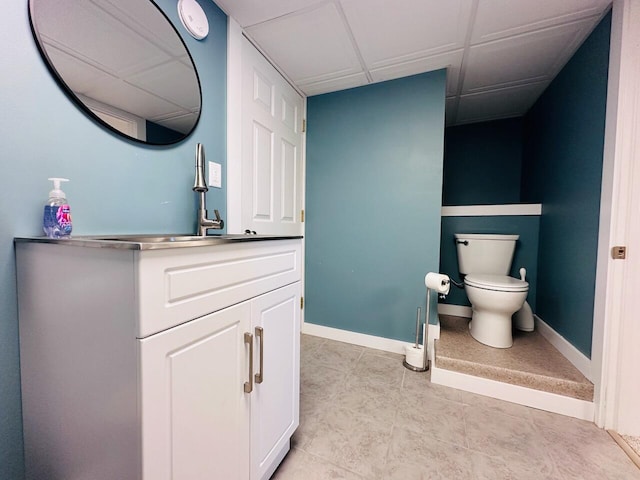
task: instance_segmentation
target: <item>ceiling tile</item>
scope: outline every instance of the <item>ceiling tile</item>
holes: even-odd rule
[[[72,91],[76,92],[83,93],[102,77],[104,76],[104,72],[90,64],[89,64],[70,54],[51,45],[47,45],[47,53],[51,60],[51,63],[56,66],[56,70],[64,77],[65,82]],[[64,72],[73,72],[73,75],[65,75]]]
[[[452,95],[456,94],[464,50],[460,49],[452,52],[417,59],[370,70],[371,76],[374,82],[389,80],[443,68],[447,68],[447,95]]]
[[[523,1],[503,0],[479,1],[475,22],[470,43],[475,44],[550,26],[569,22],[589,16],[600,16],[602,11],[610,4],[610,0],[545,0]]]
[[[361,86],[368,84],[368,79],[364,73],[358,73],[358,74],[342,77],[336,79],[313,83],[303,85],[299,85],[299,87],[307,96],[311,96]]]
[[[143,90],[153,94],[187,110],[199,109],[201,103],[200,92],[197,88],[180,88],[183,86],[192,86],[194,81],[193,78],[193,70],[177,60],[175,60],[157,66],[126,78],[127,82]],[[171,79],[172,83],[175,87],[169,90],[166,85],[167,79]]]
[[[45,42],[81,59],[110,74],[119,75],[150,67],[159,63],[166,61],[170,58],[166,52],[112,16],[107,14],[92,2],[71,3],[67,0],[59,0],[55,2],[41,2],[38,6],[43,8],[41,14],[51,20],[39,26],[40,34]],[[52,39],[65,39],[63,43]],[[71,23],[78,28],[68,28]],[[129,48],[135,44],[140,48]],[[105,42],[105,37],[111,41]]]
[[[362,72],[362,68],[343,20],[334,3],[325,3],[315,8],[283,17],[246,29],[247,33],[295,83],[302,85],[354,74]]]
[[[163,49],[174,56],[179,56],[183,53],[185,49],[181,39],[170,22],[167,22],[164,13],[159,15],[154,11],[159,9],[153,2],[135,2],[128,0],[91,0],[97,5],[106,13],[116,19],[123,25],[140,35],[146,38],[152,44]]]
[[[471,47],[469,50],[462,93],[470,93],[502,86],[514,85],[552,79],[575,50],[593,26],[594,20],[588,19],[534,32]]]
[[[445,2],[438,0],[403,0],[401,4],[390,5],[389,0],[339,0],[367,67],[372,69],[407,61],[451,50],[459,49],[464,47],[472,0],[449,0]]]
[[[143,118],[155,118],[169,114],[174,115],[178,113],[187,113],[177,106],[156,96],[123,81],[115,78],[111,79],[104,77],[84,93],[88,97],[97,101],[134,114]]]
[[[243,27],[247,27],[303,9],[310,6],[318,4],[318,0],[218,0],[214,2],[224,11],[231,16]]]
[[[189,132],[195,124],[198,118],[198,112],[192,112],[190,113],[179,113],[174,116],[168,115],[151,119],[150,120],[156,123],[180,132]]]
[[[548,81],[531,84],[460,96],[457,113],[456,124],[469,123],[524,115],[548,85]]]

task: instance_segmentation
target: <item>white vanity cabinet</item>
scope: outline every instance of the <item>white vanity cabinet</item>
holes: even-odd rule
[[[54,243],[16,240],[18,275],[24,430],[27,478],[65,479],[222,480],[267,480],[289,449],[290,438],[299,424],[299,369],[301,242],[297,239],[233,243],[213,246],[143,250],[134,248],[86,248],[92,244]],[[55,272],[64,272],[64,278],[53,279]]]
[[[140,341],[143,479],[249,479],[250,466],[247,454],[249,447],[250,407],[249,395],[243,392],[243,382],[248,378],[247,353],[243,341],[244,333],[250,330],[250,304],[245,302],[155,335]]]
[[[251,402],[252,417],[251,428],[251,480],[260,480],[269,478],[288,450],[290,438],[299,424],[300,318],[300,291],[299,284],[292,284],[256,298],[251,303],[252,327],[255,335],[259,339],[254,365],[258,365]]]
[[[290,437],[298,426],[299,412],[299,336],[300,286],[295,283],[158,334],[140,341],[144,479],[260,479],[269,478],[288,450]],[[249,365],[249,354],[253,351],[253,369]]]

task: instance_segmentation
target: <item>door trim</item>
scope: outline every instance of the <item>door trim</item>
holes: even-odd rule
[[[630,251],[640,251],[640,233],[634,223],[634,216],[640,209],[640,197],[632,189],[640,180],[640,170],[632,160],[640,154],[637,140],[640,136],[640,60],[634,50],[640,39],[640,5],[634,0],[614,0],[613,4],[602,184],[600,222],[593,328],[592,363],[594,374],[596,412],[595,421],[598,426],[624,433],[640,434],[640,422],[636,420],[640,403],[640,388],[631,371],[640,360],[640,355],[632,345],[640,344],[640,329],[634,326],[634,315],[640,308],[640,302],[633,293],[639,283],[635,273],[640,270],[640,257],[629,254],[626,260],[612,260],[609,248],[614,245],[626,245]],[[635,417],[629,407],[635,404]]]
[[[232,17],[228,17],[227,40],[227,178],[226,182],[227,206],[227,219],[225,219],[228,233],[241,233],[242,203],[242,173],[241,169],[242,161],[242,112],[241,108],[242,102],[242,28]]]

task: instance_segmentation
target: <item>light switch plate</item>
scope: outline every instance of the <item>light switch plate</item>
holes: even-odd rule
[[[209,186],[213,187],[222,188],[221,168],[221,164],[209,161],[209,169],[208,167],[209,177],[208,182]]]

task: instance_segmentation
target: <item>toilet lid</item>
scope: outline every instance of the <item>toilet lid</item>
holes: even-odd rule
[[[464,283],[470,286],[484,289],[500,291],[519,292],[527,291],[529,286],[528,282],[522,280],[507,276],[487,274],[469,274],[464,278]]]

